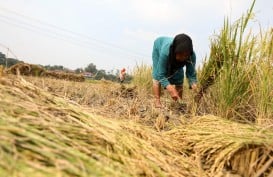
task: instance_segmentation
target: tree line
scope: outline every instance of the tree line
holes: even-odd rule
[[[106,71],[106,70],[101,69],[97,69],[96,65],[92,63],[91,63],[86,66],[87,67],[82,68],[78,68],[74,70],[68,69],[61,65],[48,65],[42,66],[44,65],[38,65],[48,70],[55,71],[70,72],[86,75],[86,79],[100,80],[102,79],[114,81],[118,81],[119,71],[119,70]],[[2,65],[5,67],[9,67],[23,61],[13,58],[6,58],[6,55],[1,52],[0,53],[0,65]],[[127,74],[127,76],[125,80],[125,82],[129,83],[132,79],[132,76],[131,76]]]

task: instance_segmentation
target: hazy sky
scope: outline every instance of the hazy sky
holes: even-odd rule
[[[0,0],[0,52],[7,54],[6,46],[20,59],[30,63],[46,65],[62,65],[68,68],[73,69],[86,66],[90,63],[94,63],[98,69],[104,69],[108,70],[124,67],[131,69],[138,64],[144,63],[150,65],[152,62],[151,55],[153,42],[156,37],[161,36],[169,36],[173,37],[179,33],[185,33],[191,36],[193,40],[194,50],[196,51],[198,65],[202,62],[205,56],[209,54],[210,37],[222,27],[224,16],[228,16],[234,20],[241,16],[250,7],[252,0],[157,0]],[[254,10],[256,18],[259,22],[253,22],[251,25],[257,28],[260,23],[263,28],[273,27],[273,0],[257,0]],[[15,58],[9,51],[8,56]]]

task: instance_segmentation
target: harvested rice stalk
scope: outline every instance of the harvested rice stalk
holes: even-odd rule
[[[0,98],[5,98],[0,100],[0,151],[1,155],[0,170],[0,175],[21,176],[26,176],[32,174],[39,176],[125,176],[166,176],[170,177],[185,176],[199,176],[197,167],[178,149],[173,149],[172,145],[173,141],[171,137],[162,137],[160,133],[137,124],[132,121],[120,121],[116,119],[107,119],[93,114],[83,107],[77,105],[73,105],[64,100],[38,88],[21,78],[17,76],[11,84],[0,84]]]
[[[273,164],[272,160],[273,152],[273,131],[256,126],[253,125],[241,124],[217,117],[207,115],[209,116],[198,117],[192,120],[192,122],[186,126],[178,128],[166,133],[167,135],[172,137],[176,141],[182,142],[183,146],[182,147],[184,152],[188,152],[188,155],[197,157],[200,161],[203,170],[208,172],[212,176],[221,173],[223,170],[236,172],[238,174],[244,176],[267,176],[273,169]]]

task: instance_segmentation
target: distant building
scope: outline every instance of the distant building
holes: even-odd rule
[[[94,75],[90,72],[85,72],[84,71],[83,76],[87,78],[92,78],[93,76]]]

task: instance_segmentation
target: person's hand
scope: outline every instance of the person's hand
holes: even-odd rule
[[[197,91],[197,84],[195,83],[194,82],[191,86],[191,87],[193,91]]]
[[[178,93],[174,86],[170,85],[169,84],[166,88],[168,91],[173,100],[176,101],[180,98]]]

